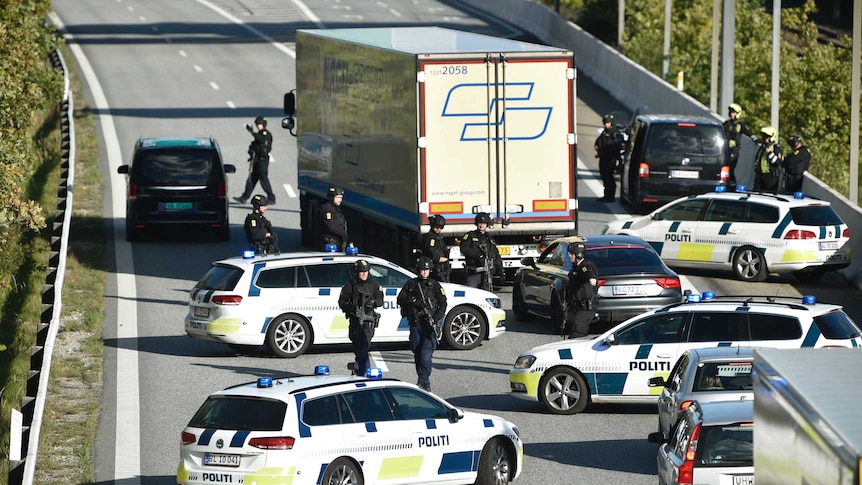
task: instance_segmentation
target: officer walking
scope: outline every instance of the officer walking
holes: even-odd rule
[[[447,299],[444,290],[438,281],[430,278],[433,263],[430,258],[424,256],[418,259],[417,268],[419,276],[406,282],[397,296],[397,302],[401,309],[402,316],[407,318],[409,325],[409,338],[411,349],[414,354],[414,359],[418,380],[417,385],[427,391],[431,391],[430,378],[432,370],[432,355],[437,346],[443,319],[447,306]]]
[[[743,134],[751,139],[754,135],[740,118],[742,115],[742,106],[735,103],[730,103],[727,107],[727,120],[723,123],[724,129],[724,133],[727,139],[727,163],[730,167],[730,179],[731,183],[736,182],[736,164],[739,160],[739,144]]]
[[[791,194],[802,190],[803,176],[804,172],[809,169],[811,156],[809,149],[803,143],[801,137],[797,136],[792,136],[788,141],[790,147],[792,151],[786,155],[783,162],[785,173],[785,192]]]
[[[344,251],[346,246],[348,236],[346,219],[342,213],[341,209],[344,193],[342,189],[334,187],[329,187],[327,195],[327,201],[318,208],[318,217],[321,223],[322,245],[322,249],[326,251],[326,245],[331,244],[335,244],[339,251]]]
[[[267,198],[262,195],[258,194],[252,197],[251,202],[253,209],[251,213],[245,219],[244,227],[249,246],[257,255],[280,254],[277,236],[273,230],[270,222],[264,215],[267,209],[269,202]]]
[[[764,192],[778,192],[780,188],[779,183],[783,177],[779,176],[782,169],[782,158],[783,152],[781,146],[776,143],[776,132],[770,125],[762,128],[760,132],[761,140],[758,150],[755,157],[755,179],[754,190]]]
[[[446,223],[445,217],[441,215],[433,215],[428,219],[431,227],[429,231],[421,236],[420,242],[422,255],[429,258],[433,264],[432,266],[431,277],[440,282],[449,282],[451,267],[449,260],[449,249],[445,243],[441,233]]]
[[[584,243],[572,243],[568,245],[569,256],[573,266],[569,273],[566,291],[566,322],[562,333],[564,337],[575,338],[588,335],[590,323],[596,315],[595,296],[597,281],[597,269],[595,264],[585,258],[586,250]]]
[[[266,118],[259,116],[254,121],[257,127],[256,133],[251,126],[247,124],[246,129],[253,135],[253,140],[250,144],[248,149],[249,159],[249,174],[247,178],[245,188],[241,196],[234,197],[234,200],[240,203],[245,203],[258,181],[265,192],[270,205],[274,205],[276,200],[275,195],[272,190],[268,176],[268,170],[270,159],[270,154],[272,147],[272,135],[266,128],[267,122]]]
[[[496,244],[486,231],[490,223],[490,214],[482,212],[476,215],[474,221],[478,228],[465,234],[460,242],[460,250],[465,259],[466,285],[491,291],[491,285],[494,273],[502,270],[502,262]]]
[[[355,277],[342,287],[338,302],[339,307],[348,319],[349,323],[348,335],[352,345],[355,357],[354,375],[364,376],[368,368],[370,343],[381,316],[374,310],[383,306],[384,297],[382,287],[369,276],[370,265],[365,259],[359,259],[354,264]]]
[[[602,117],[602,122],[605,127],[596,139],[595,150],[596,148],[596,155],[599,159],[599,173],[602,178],[602,182],[605,187],[605,195],[598,201],[605,202],[613,202],[617,192],[617,184],[614,174],[616,173],[617,165],[620,161],[620,151],[622,148],[622,142],[623,136],[614,124],[614,115],[607,114]]]

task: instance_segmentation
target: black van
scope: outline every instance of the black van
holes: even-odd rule
[[[713,191],[717,185],[728,185],[731,170],[727,162],[727,142],[723,127],[719,121],[703,117],[651,114],[637,116],[631,126],[631,139],[627,146],[621,170],[621,199],[631,204],[633,213],[643,213],[683,196]]]
[[[214,232],[219,240],[229,240],[228,195],[226,173],[235,173],[235,165],[223,164],[217,141],[212,138],[140,138],[135,145],[131,164],[118,167],[117,172],[127,176],[126,237],[128,241],[137,241],[143,231],[161,227],[191,227]]]

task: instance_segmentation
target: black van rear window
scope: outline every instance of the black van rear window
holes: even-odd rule
[[[202,186],[220,182],[220,170],[214,170],[215,158],[213,151],[197,149],[161,149],[140,151],[133,164],[134,183],[143,186]]]
[[[828,339],[847,339],[859,337],[862,333],[853,320],[844,312],[840,310],[837,310],[814,318],[814,322],[817,326],[823,336]]]
[[[661,152],[684,153],[692,155],[719,156],[723,154],[723,135],[721,126],[713,125],[686,124],[658,124],[654,125],[651,139],[654,140],[649,148]]]
[[[799,225],[818,226],[838,225],[843,224],[842,220],[832,207],[827,205],[817,205],[815,206],[806,206],[794,207],[790,209],[791,216],[794,222]]]

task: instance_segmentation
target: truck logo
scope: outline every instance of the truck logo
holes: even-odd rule
[[[535,82],[513,82],[500,85],[499,93],[505,92],[506,96],[499,115],[499,120],[495,119],[497,98],[490,99],[490,104],[484,109],[484,101],[488,99],[489,89],[493,97],[493,88],[483,83],[465,83],[454,86],[448,91],[441,115],[443,117],[454,117],[479,118],[486,121],[468,121],[463,126],[459,141],[476,141],[487,142],[489,134],[489,123],[491,140],[499,140],[495,127],[500,127],[500,138],[505,127],[507,141],[538,139],[545,134],[553,111],[553,107],[530,106],[528,102],[532,99]],[[477,106],[478,99],[482,101],[482,111],[469,109]],[[509,123],[504,125],[508,119]]]

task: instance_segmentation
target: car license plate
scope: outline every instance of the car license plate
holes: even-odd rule
[[[192,202],[165,202],[162,207],[166,210],[188,210],[192,209]]]
[[[198,306],[194,307],[194,316],[199,317],[208,317],[209,315],[209,308],[203,307],[196,307]]]
[[[838,242],[836,241],[826,241],[824,242],[820,242],[819,245],[819,249],[822,250],[834,250],[838,249]]]
[[[751,474],[746,476],[733,476],[733,485],[754,485],[754,478]]]
[[[506,255],[510,255],[511,251],[510,247],[506,246],[498,246],[498,251],[501,256]]]
[[[639,285],[629,285],[625,286],[613,286],[613,295],[637,296],[646,295],[646,287]]]
[[[699,172],[695,171],[677,170],[671,170],[670,174],[671,178],[699,179]]]
[[[205,453],[204,460],[205,465],[215,466],[240,467],[240,455],[234,454],[227,454]]]

